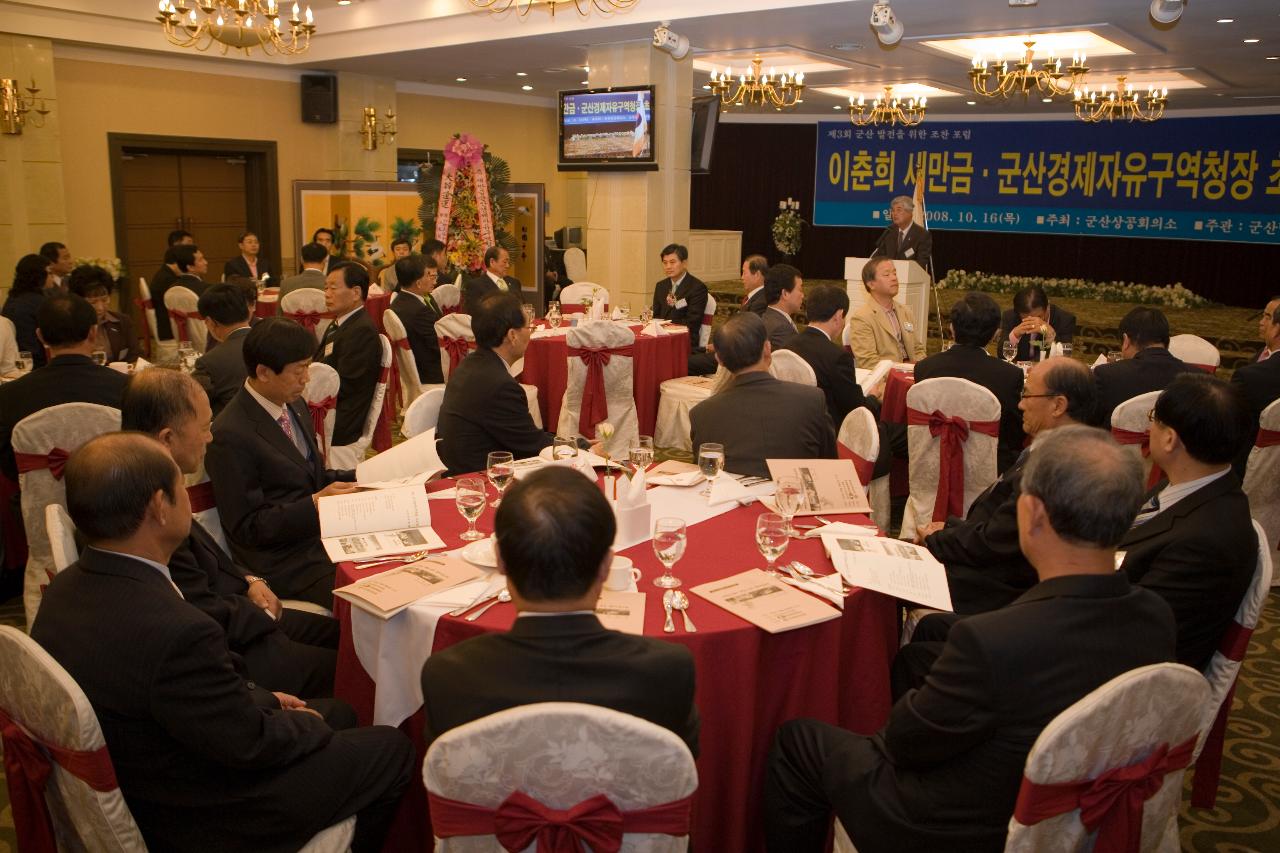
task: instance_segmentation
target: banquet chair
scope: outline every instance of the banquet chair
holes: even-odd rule
[[[509,800],[523,799],[527,806],[564,810],[601,795],[622,812],[621,850],[631,853],[677,853],[688,849],[688,802],[697,787],[697,770],[687,746],[674,733],[651,722],[609,708],[577,703],[543,702],[503,710],[445,732],[428,748],[422,771],[434,827],[438,833],[461,808],[483,811],[457,828],[457,835],[436,838],[437,853],[502,853],[504,849],[495,836],[493,812]],[[623,832],[634,819],[628,813],[664,807],[665,832]],[[535,849],[525,844],[509,849]]]
[[[590,297],[594,303],[603,300],[605,311],[609,306],[609,294],[606,288],[594,283],[586,281],[576,281],[562,289],[559,295],[562,314],[579,313],[584,312],[583,300]]]
[[[17,347],[15,326],[9,318],[0,316],[0,378],[12,373],[16,375],[16,362],[19,351]]]
[[[659,387],[660,394],[655,427],[654,442],[657,447],[691,450],[691,426],[689,413],[692,408],[716,393],[731,381],[732,375],[722,365],[718,365],[717,372],[711,376],[684,376],[663,381]]]
[[[1150,423],[1148,415],[1153,409],[1161,391],[1152,391],[1132,398],[1119,404],[1112,412],[1110,430],[1114,439],[1140,458],[1146,483],[1149,489],[1160,479],[1161,472],[1149,457],[1149,439]]]
[[[310,412],[318,446],[328,468],[328,462],[336,420],[336,401],[340,386],[340,378],[334,368],[321,362],[313,362],[308,369],[308,379],[302,396]]]
[[[182,286],[171,286],[165,293],[163,298],[164,304],[169,314],[176,347],[180,342],[189,341],[196,352],[205,353],[207,345],[207,329],[198,310],[198,295],[190,289]]]
[[[707,347],[710,339],[714,317],[716,311],[717,303],[713,295],[708,294],[706,307],[702,319],[702,324],[699,331],[697,346],[704,349]]]
[[[1184,772],[1201,723],[1201,715],[1209,690],[1202,676],[1193,669],[1177,663],[1160,663],[1134,669],[1109,680],[1064,710],[1042,730],[1027,757],[1021,788],[1006,840],[1005,853],[1034,853],[1038,851],[1089,851],[1095,849],[1131,849],[1151,853],[1180,850],[1177,823]],[[1120,794],[1091,827],[1082,822],[1081,800],[1101,793],[1123,780],[1114,778],[1128,767],[1132,775],[1151,780],[1150,795],[1138,800],[1132,813],[1125,808],[1134,801]],[[1129,830],[1140,835],[1132,849],[1124,844],[1125,818],[1132,814]],[[1069,790],[1045,790],[1046,786],[1072,786]]]
[[[566,337],[567,351],[567,380],[556,431],[561,435],[581,434],[589,439],[596,438],[595,427],[598,422],[606,420],[614,426],[614,435],[605,443],[604,450],[614,456],[623,456],[639,434],[638,418],[634,398],[632,350],[635,342],[635,334],[631,329],[606,321],[588,321],[568,330]],[[602,386],[605,400],[601,401],[598,395]],[[593,388],[595,382],[603,383]],[[595,379],[598,370],[600,380]]]
[[[398,315],[393,311],[386,311],[383,316],[384,327],[392,347],[399,378],[400,399],[396,401],[398,407],[406,408],[424,392],[420,380],[415,356],[408,341],[407,332]]]
[[[332,320],[327,311],[323,290],[317,288],[303,287],[286,293],[279,303],[282,316],[294,320],[315,333],[318,343],[322,340],[325,332]]]
[[[434,326],[439,344],[443,376],[446,384],[452,371],[468,353],[476,348],[475,338],[471,328],[471,315],[463,313],[445,314]]]
[[[859,407],[849,412],[841,424],[837,438],[837,452],[840,458],[849,458],[853,460],[860,480],[868,492],[872,508],[872,519],[883,529],[887,529],[890,522],[890,494],[888,473],[872,480],[872,472],[881,447],[879,429],[874,415],[866,407]]]
[[[581,248],[571,247],[565,251],[563,260],[567,276],[571,282],[586,281],[590,277],[587,269],[585,252]]]
[[[455,284],[441,284],[432,290],[431,295],[435,302],[440,306],[442,313],[449,314],[458,311],[461,300],[461,289]]]
[[[60,573],[79,558],[79,550],[75,540],[75,527],[66,510],[61,504],[55,503],[45,507],[45,520],[55,573]]]
[[[1215,374],[1221,363],[1221,354],[1215,345],[1202,337],[1192,334],[1181,334],[1170,337],[1168,349],[1170,353],[1179,359],[1210,374]]]
[[[43,592],[55,570],[46,527],[45,508],[51,504],[65,505],[65,484],[61,476],[66,457],[95,436],[120,429],[121,415],[119,409],[90,403],[63,403],[34,413],[18,422],[12,433],[11,442],[17,460],[23,522],[29,549],[24,581],[24,602],[28,625],[34,620]]]
[[[346,445],[330,446],[326,466],[336,470],[354,469],[364,457],[372,442],[374,431],[382,411],[392,365],[392,348],[386,336],[380,334],[379,339],[381,346],[381,373],[366,415],[364,427],[360,436],[355,442]]]
[[[444,398],[444,388],[440,386],[431,386],[423,394],[410,404],[402,419],[401,432],[405,438],[412,438],[436,427],[438,421],[440,408]]]
[[[6,754],[15,745],[11,738],[30,743],[33,751],[15,750],[18,756],[38,754],[49,761],[50,775],[33,802],[13,800],[13,818],[21,850],[32,828],[49,817],[58,850],[88,850],[97,853],[145,853],[147,848],[114,776],[114,771],[100,725],[86,695],[63,667],[32,639],[16,628],[0,625],[0,714],[15,724],[5,734]],[[303,853],[338,853],[349,849],[357,819],[353,816],[318,833],[303,849]],[[11,768],[6,767],[11,792],[25,782],[36,786],[37,767],[30,767],[19,757],[25,779],[15,778]]]
[[[152,296],[149,286],[145,277],[139,277],[139,294],[135,302],[143,316],[146,334],[143,340],[143,353],[148,359],[156,361],[173,361],[176,354],[176,339],[161,341],[158,336],[156,313]],[[153,342],[155,347],[153,356]]]
[[[907,392],[909,473],[909,494],[903,516],[900,538],[910,541],[915,538],[916,528],[931,521],[944,521],[950,516],[964,517],[972,501],[996,479],[996,447],[1001,409],[999,401],[991,391],[969,380],[951,377],[940,377],[915,383]],[[962,464],[944,469],[944,456],[961,453]],[[923,424],[911,424],[912,412],[926,419]]]
[[[816,387],[817,383],[816,375],[812,367],[800,356],[789,350],[777,350],[772,353],[769,373],[778,379]]]
[[[1251,637],[1267,599],[1273,579],[1272,549],[1262,526],[1255,518],[1253,525],[1258,538],[1258,560],[1253,578],[1222,641],[1203,672],[1211,693],[1204,703],[1201,720],[1201,737],[1195,749],[1195,765],[1191,799],[1192,805],[1198,808],[1213,808],[1216,800],[1227,719],[1230,713],[1237,678]]]
[[[1259,431],[1254,447],[1250,450],[1244,476],[1243,489],[1249,499],[1252,515],[1263,526],[1270,551],[1274,554],[1280,546],[1280,441],[1280,400],[1268,405],[1261,413]]]

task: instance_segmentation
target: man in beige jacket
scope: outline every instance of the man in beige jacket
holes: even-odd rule
[[[899,286],[894,260],[876,256],[863,266],[862,279],[869,296],[851,316],[849,322],[851,345],[857,367],[871,369],[882,359],[890,359],[896,362],[915,362],[925,358],[927,330],[922,326],[918,326],[908,306],[895,301]]]

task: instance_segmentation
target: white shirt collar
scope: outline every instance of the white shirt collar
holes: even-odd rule
[[[111,551],[93,546],[87,546],[103,553],[113,554],[136,560],[145,564],[153,568],[164,576],[177,593],[179,597],[185,599],[177,585],[173,582],[169,568],[164,565],[146,558],[133,554]]]
[[[763,289],[763,285],[761,285],[747,293],[746,298],[748,301],[753,298],[756,293]]]
[[[1175,485],[1166,486],[1158,495],[1160,512],[1167,510],[1181,500],[1229,473],[1231,469],[1229,465],[1223,470],[1192,481]]]
[[[340,326],[350,318],[354,314],[363,308],[363,305],[361,305],[335,319],[335,325]]]
[[[505,287],[506,283],[505,279],[497,275],[490,270],[486,268],[485,272],[491,280],[492,280],[496,283]]]
[[[682,283],[688,274],[686,270],[686,272],[682,274],[678,280],[672,280],[672,291],[674,292]]]
[[[775,305],[766,306],[770,309],[775,311],[783,316],[794,328],[795,326],[794,321],[788,313],[779,308]]]
[[[284,407],[277,404],[269,400],[257,392],[251,385],[247,379],[244,387],[248,392],[264,409],[273,421],[278,421],[281,416],[284,412]]]

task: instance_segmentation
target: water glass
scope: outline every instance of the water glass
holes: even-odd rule
[[[757,519],[755,532],[758,549],[767,562],[766,573],[777,577],[781,576],[775,567],[776,560],[784,554],[787,549],[790,537],[787,531],[787,520],[780,515],[775,513],[763,513]]]
[[[641,435],[634,440],[629,449],[629,461],[638,471],[645,471],[654,461],[654,446],[652,437]]]
[[[459,536],[463,541],[473,541],[485,538],[485,534],[476,530],[475,523],[484,510],[486,501],[486,489],[484,481],[479,477],[460,478],[456,483],[455,494],[455,503],[459,513],[469,522],[469,529]]]
[[[630,307],[629,303],[624,302],[618,305],[618,309],[623,320],[628,319],[630,315]]]
[[[723,445],[718,443],[701,443],[698,450],[698,464],[701,472],[708,482],[708,487],[699,494],[709,497],[715,481],[723,470],[725,458]]]
[[[489,479],[499,494],[490,504],[494,508],[498,507],[504,494],[514,477],[513,453],[505,451],[489,452],[487,457],[486,472]]]
[[[31,371],[33,367],[33,357],[31,351],[20,351],[15,360],[15,369],[20,373],[25,375]]]
[[[531,325],[534,320],[534,309],[532,305],[526,303],[522,305],[522,310],[526,321],[526,325]]]
[[[579,450],[576,438],[557,435],[553,438],[552,455],[553,459],[557,461],[566,461],[575,459],[577,457]]]
[[[558,307],[554,302],[553,307],[548,311],[545,318],[550,328],[557,329],[561,324],[562,316]]]
[[[780,515],[785,519],[787,530],[789,536],[799,536],[799,532],[792,525],[792,520],[797,512],[804,508],[806,504],[804,492],[800,480],[795,477],[782,477],[777,480],[774,501]]]
[[[1063,356],[1070,358],[1073,352],[1073,348],[1072,343],[1068,342],[1064,342],[1060,344],[1060,345]]]
[[[648,324],[653,318],[653,314],[651,308],[646,306],[640,310],[640,320],[642,324]]]
[[[91,355],[93,363],[100,366],[105,366],[107,363],[107,353],[102,350],[94,350]]]
[[[1015,360],[1017,352],[1017,344],[1006,338],[1002,344],[1002,353],[1005,361],[1012,362]]]
[[[656,586],[666,589],[678,588],[682,584],[681,580],[672,576],[671,572],[674,565],[683,555],[687,540],[687,531],[685,522],[681,518],[663,517],[655,521],[652,541],[653,551],[664,567],[664,573],[653,581]]]

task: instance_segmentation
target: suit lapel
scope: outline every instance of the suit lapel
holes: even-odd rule
[[[873,303],[875,312],[880,325],[890,338],[896,341],[898,336],[889,320],[886,310],[877,303]],[[899,319],[901,323],[901,317]]]
[[[311,464],[302,457],[296,446],[286,437],[279,423],[271,419],[268,413],[246,391],[243,396],[243,405],[259,436],[278,451],[282,458],[288,459],[311,474]],[[301,423],[309,423],[308,419]],[[313,439],[309,444],[315,443]]]
[[[1162,511],[1136,527],[1132,528],[1126,536],[1121,547],[1124,548],[1169,532],[1176,523],[1209,501],[1227,494],[1236,484],[1235,474],[1227,473],[1216,481],[1204,486],[1183,498],[1166,510]]]

